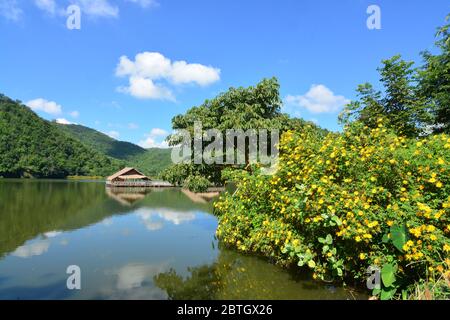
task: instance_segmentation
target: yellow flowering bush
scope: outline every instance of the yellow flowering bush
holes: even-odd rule
[[[377,128],[371,129],[355,122],[341,133],[331,133],[322,139],[312,127],[300,132],[288,132],[282,135],[279,148],[280,156],[276,173],[271,176],[240,173],[236,193],[223,195],[215,204],[215,211],[219,217],[217,235],[224,244],[237,248],[242,251],[262,254],[284,264],[296,263],[312,270],[314,279],[333,280],[357,279],[361,284],[365,284],[367,267],[378,266],[381,271],[382,288],[372,293],[386,300],[405,293],[419,279],[430,279],[436,272],[448,277],[450,244],[450,136],[443,134],[414,139],[398,136],[385,128],[380,117]]]

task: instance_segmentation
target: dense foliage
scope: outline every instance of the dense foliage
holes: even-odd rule
[[[81,125],[69,124],[70,125],[54,123],[52,123],[60,129],[64,131],[93,149],[111,157],[119,159],[128,159],[133,156],[138,155],[145,152],[145,149],[129,142],[119,141],[110,137],[107,135],[90,128]]]
[[[385,124],[394,130],[399,134],[411,137],[437,132],[450,132],[450,39],[449,23],[438,29],[436,45],[438,54],[433,54],[427,51],[422,53],[423,65],[414,68],[414,62],[408,62],[401,59],[400,54],[382,61],[382,66],[378,69],[383,90],[376,90],[372,84],[366,83],[359,86],[357,90],[359,99],[350,103],[340,116],[341,121],[347,123],[357,119],[370,127],[376,128],[376,120],[379,115],[384,115],[390,120]]]
[[[355,280],[362,285],[366,283],[368,267],[377,267],[381,274],[381,286],[371,293],[383,299],[418,297],[450,298],[450,137],[447,133],[450,127],[450,98],[449,65],[450,49],[449,24],[439,29],[437,43],[439,54],[423,53],[424,66],[414,69],[412,62],[403,61],[398,55],[384,61],[379,71],[383,89],[378,91],[369,83],[358,86],[359,99],[347,105],[340,117],[346,126],[342,133],[329,133],[325,138],[313,127],[290,131],[284,134],[279,147],[281,157],[275,174],[270,176],[242,171],[227,171],[226,176],[236,182],[238,189],[234,194],[227,193],[215,204],[216,212],[220,219],[217,234],[223,243],[245,252],[258,253],[285,264],[294,264],[311,269],[314,277],[324,280]]]
[[[178,115],[172,119],[173,130],[186,130],[190,133],[193,146],[194,132],[194,122],[201,122],[203,130],[216,129],[225,135],[227,129],[241,129],[245,131],[249,129],[257,129],[278,130],[282,132],[289,129],[300,129],[308,123],[301,119],[293,119],[280,111],[282,102],[279,93],[279,84],[276,78],[264,79],[255,86],[232,88],[211,100],[207,100],[200,106],[191,108],[183,115]],[[245,155],[247,163],[243,165],[203,164],[177,164],[164,171],[162,175],[165,179],[180,185],[191,175],[199,175],[204,177],[214,184],[223,184],[222,170],[228,167],[239,169],[249,168],[248,148]],[[168,137],[169,144],[173,146],[180,143],[182,136],[176,133]],[[233,150],[227,150],[224,142],[223,157],[228,152],[236,152],[236,144]],[[210,143],[204,142],[203,147]]]
[[[124,166],[122,162],[106,156],[86,146],[57,129],[55,126],[39,117],[27,107],[0,94],[0,176],[9,177],[64,177],[72,175],[106,176]]]
[[[190,175],[184,182],[183,187],[190,190],[190,191],[197,192],[203,192],[207,191],[207,190],[210,185],[210,183],[208,179],[204,177],[197,175]]]
[[[431,106],[431,111],[435,119],[431,124],[436,132],[443,132],[450,133],[450,24],[447,24],[438,29],[436,45],[438,53],[436,54],[426,51],[422,54],[425,62],[418,71],[419,91],[419,95],[425,99],[427,105]],[[450,19],[450,14],[446,20]]]
[[[366,270],[371,265],[378,266],[382,271],[383,283],[382,298],[391,298],[400,289],[406,289],[416,280],[442,276],[449,277],[450,223],[450,136],[444,134],[432,136],[419,140],[402,137],[385,128],[380,117],[374,130],[355,122],[340,135],[330,134],[323,140],[317,138],[316,130],[305,130],[301,132],[288,132],[283,136],[280,147],[281,157],[276,174],[272,176],[252,175],[237,181],[238,189],[234,195],[228,194],[215,204],[216,212],[220,218],[217,234],[223,242],[246,252],[254,252],[268,256],[285,263],[296,263],[300,266],[307,266],[314,271],[314,276],[323,279],[358,279],[364,283]]]
[[[169,148],[166,149],[162,148],[150,148],[145,150],[145,152],[129,157],[126,161],[129,166],[135,167],[145,174],[151,177],[160,177],[162,172],[172,164],[171,155],[171,149]]]
[[[146,149],[129,142],[119,141],[93,129],[79,125],[66,125],[53,123],[60,129],[63,130],[74,138],[80,141],[91,148],[111,157],[123,160],[125,161],[127,166],[135,167],[145,174],[151,177],[157,177],[165,169],[171,165],[171,149],[152,148]]]

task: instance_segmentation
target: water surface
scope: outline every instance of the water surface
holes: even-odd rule
[[[127,190],[109,190],[102,182],[86,181],[16,180],[0,179],[0,299],[348,299],[363,297],[345,289],[321,284],[273,265],[262,259],[220,248],[214,236],[218,221],[212,214],[212,203],[177,189]],[[69,290],[66,285],[67,277],[66,270],[69,265],[78,265],[81,270],[81,290]]]

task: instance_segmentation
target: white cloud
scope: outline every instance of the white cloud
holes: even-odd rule
[[[118,91],[123,93],[127,93],[137,98],[144,99],[150,99],[173,100],[175,99],[171,91],[163,86],[155,84],[151,79],[140,77],[130,77],[128,87],[119,87]]]
[[[304,108],[313,113],[328,113],[335,112],[339,110],[351,101],[340,95],[335,95],[332,91],[325,86],[321,84],[318,85],[312,85],[309,91],[303,95],[288,95],[285,99],[286,102],[291,105]]]
[[[76,124],[74,123],[73,123],[64,118],[58,118],[54,121],[56,121],[56,123],[66,125]]]
[[[135,3],[141,6],[141,7],[146,8],[153,6],[157,6],[160,4],[157,1],[153,0],[126,0],[126,1]]]
[[[42,98],[38,98],[38,99],[31,100],[25,103],[30,108],[35,111],[42,111],[49,114],[56,115],[60,114],[62,113],[62,109],[61,105],[57,104],[56,102],[50,101],[47,100]]]
[[[73,111],[68,114],[73,118],[78,118],[79,116],[79,112],[77,111]]]
[[[170,76],[173,83],[178,84],[182,84],[194,82],[201,86],[205,86],[218,81],[220,78],[220,70],[212,67],[194,63],[195,64],[189,64],[184,61],[175,61],[172,66],[171,74]]]
[[[16,256],[22,258],[28,258],[34,256],[38,256],[48,251],[50,245],[50,241],[46,240],[42,240],[44,241],[39,241],[29,244],[18,247],[11,255]]]
[[[71,0],[71,3],[79,5],[83,14],[90,16],[107,17],[119,17],[119,8],[108,1],[110,0]]]
[[[119,91],[127,93],[138,98],[153,99],[165,99],[174,100],[174,96],[170,90],[164,86],[154,82],[163,80],[174,85],[193,83],[202,86],[208,85],[220,80],[220,69],[195,63],[190,64],[185,61],[172,61],[161,54],[157,52],[143,52],[136,55],[134,61],[125,56],[121,57],[116,68],[116,76],[122,77],[129,76],[129,86],[119,88]]]
[[[57,230],[53,231],[52,231],[44,233],[44,236],[48,238],[53,238],[63,233],[60,231],[55,231]]]
[[[18,5],[17,1],[15,0],[3,0],[1,1],[0,2],[0,15],[4,17],[8,20],[15,21],[19,21],[22,16],[23,12],[21,8]]]
[[[152,231],[161,229],[164,225],[162,221],[154,220],[155,218],[159,218],[166,221],[171,223],[177,225],[194,220],[196,216],[195,212],[187,211],[173,211],[165,209],[150,210],[148,209],[139,209],[136,214],[141,220],[148,230]]]
[[[120,135],[120,133],[116,131],[108,131],[106,134],[110,137],[114,139],[118,139]]]
[[[56,5],[55,0],[34,0],[35,5],[42,10],[43,10],[53,15],[56,11]]]
[[[166,130],[158,128],[153,128],[150,133],[150,135],[155,136],[167,136],[168,134],[168,132]]]
[[[164,139],[168,134],[168,132],[163,129],[157,128],[153,128],[144,140],[139,141],[138,144],[139,145],[144,148],[148,149],[149,148],[169,148],[168,144]]]
[[[139,141],[138,145],[142,147],[147,149],[150,148],[167,148],[169,147],[167,142],[165,141],[158,141],[155,137],[149,136],[148,136],[143,140]]]

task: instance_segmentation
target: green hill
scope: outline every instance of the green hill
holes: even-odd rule
[[[150,148],[145,150],[145,152],[129,158],[126,162],[130,164],[129,165],[140,169],[142,172],[151,177],[157,177],[161,172],[172,164],[171,157],[171,149],[154,148]]]
[[[171,149],[154,148],[146,149],[129,142],[119,141],[112,138],[107,135],[87,127],[79,125],[66,125],[53,122],[53,125],[91,148],[111,157],[124,160],[128,166],[135,167],[147,175],[154,177],[158,176],[161,171],[171,165]]]
[[[7,177],[65,177],[69,175],[106,176],[124,166],[124,162],[107,156],[82,143],[64,132],[51,123],[41,118],[28,108],[20,103],[0,94],[0,176]]]
[[[111,157],[119,159],[128,159],[146,152],[145,149],[129,142],[119,141],[112,138],[107,135],[90,128],[81,125],[69,124],[71,125],[60,124],[53,122],[54,125],[68,133],[88,146]]]

